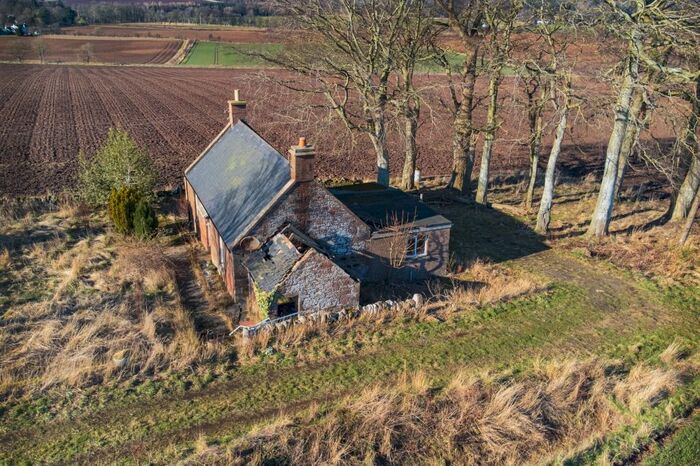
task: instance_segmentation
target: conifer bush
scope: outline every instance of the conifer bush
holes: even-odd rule
[[[144,239],[152,236],[158,225],[157,215],[146,198],[141,198],[138,202],[135,208],[133,216],[133,226],[134,234],[139,238]]]
[[[115,129],[110,129],[105,142],[92,159],[88,160],[83,153],[79,153],[79,181],[77,195],[83,202],[96,207],[103,207],[108,204],[113,191],[125,187],[132,189],[141,197],[148,198],[152,196],[157,178],[150,159],[147,154],[129,135],[126,131]]]
[[[128,234],[133,232],[134,228],[134,215],[137,205],[142,198],[134,188],[123,186],[121,187],[112,189],[108,203],[108,214],[117,231],[123,234]]]

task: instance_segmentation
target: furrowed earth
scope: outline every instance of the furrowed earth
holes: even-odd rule
[[[375,172],[375,156],[367,137],[349,132],[330,111],[311,107],[313,101],[275,83],[278,79],[291,79],[289,74],[279,70],[250,70],[1,64],[4,79],[0,83],[0,111],[4,118],[0,130],[0,169],[5,175],[0,180],[0,194],[34,194],[61,191],[75,184],[79,151],[91,156],[103,142],[109,127],[123,128],[151,155],[159,174],[160,187],[178,184],[184,170],[222,128],[226,120],[225,103],[236,87],[248,103],[248,119],[265,138],[282,153],[302,134],[318,148],[317,176],[324,179],[371,179]],[[419,134],[418,168],[424,176],[448,175],[452,165],[450,110],[440,107],[450,98],[445,75],[423,74],[419,83],[426,87],[426,102]],[[527,124],[518,83],[511,77],[502,84],[503,115],[494,154],[493,171],[496,175],[518,175],[527,172]],[[561,171],[566,174],[583,174],[600,169],[612,117],[594,107],[581,109],[573,119],[572,130],[561,155]],[[402,147],[397,128],[390,128],[391,169],[397,177],[402,166]],[[662,111],[657,111],[652,143],[665,140],[672,133]],[[581,91],[605,98],[608,89],[583,78],[577,83]],[[477,124],[483,124],[486,106],[480,105],[476,111]],[[479,80],[476,91],[483,97],[487,83]]]

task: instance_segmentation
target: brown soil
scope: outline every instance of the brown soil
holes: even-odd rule
[[[40,48],[42,43],[45,48],[44,61],[52,63],[77,63],[140,64],[163,64],[169,61],[180,47],[181,42],[177,40],[147,40],[95,37],[88,38],[80,37],[57,37],[53,36],[37,37],[18,37],[11,36],[0,38],[0,61],[40,61]],[[85,49],[89,46],[89,54]]]
[[[285,41],[286,32],[279,30],[240,27],[236,28],[220,28],[188,26],[146,25],[93,25],[89,26],[63,28],[61,33],[76,35],[113,36],[124,37],[155,37],[198,40],[209,40],[240,43],[281,43]]]
[[[74,186],[79,149],[91,156],[102,143],[110,127],[122,127],[149,152],[160,175],[161,186],[180,184],[185,169],[223,127],[226,121],[225,102],[238,87],[249,104],[248,121],[282,153],[303,134],[318,147],[316,172],[319,178],[371,179],[375,172],[375,155],[365,135],[349,132],[327,109],[309,109],[309,98],[270,83],[258,70],[191,69],[132,67],[101,67],[1,64],[0,106],[4,121],[0,125],[0,169],[6,176],[0,177],[0,194],[30,194],[61,191]],[[572,117],[571,129],[564,146],[560,167],[564,175],[583,175],[601,168],[612,118],[607,112],[612,108],[606,87],[592,80],[580,79],[576,84],[578,93],[590,96],[586,105]],[[450,99],[444,75],[422,75],[420,85],[425,88],[426,103],[419,135],[418,167],[424,175],[446,175],[452,166],[451,113],[442,104]],[[525,175],[528,166],[527,145],[528,129],[521,85],[512,77],[502,83],[502,120],[495,146],[493,169],[495,175]],[[396,126],[391,125],[389,141],[392,173],[400,174],[403,146]],[[654,137],[661,141],[672,135],[660,108],[652,125]],[[485,105],[481,99],[476,109],[476,123],[482,125],[485,118]],[[545,138],[541,161],[542,167],[546,162],[549,139]],[[484,96],[487,84],[480,79],[477,86],[478,95]],[[284,71],[268,71],[268,76],[290,78]]]

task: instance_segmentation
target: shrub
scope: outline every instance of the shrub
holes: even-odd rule
[[[135,189],[124,186],[118,189],[113,189],[109,197],[108,208],[109,216],[118,232],[125,234],[131,233],[134,228],[134,214],[137,206],[141,198]]]
[[[254,283],[255,299],[262,318],[263,320],[268,318],[270,310],[271,309],[276,297],[276,293],[275,290],[269,292],[264,290]]]
[[[142,197],[150,197],[155,186],[156,176],[150,159],[144,150],[140,148],[126,132],[121,130],[110,129],[106,141],[91,160],[87,160],[83,153],[79,153],[79,183],[77,195],[83,201],[94,206],[103,206],[108,203],[111,192],[115,189],[126,187],[131,188]]]
[[[142,198],[136,205],[133,216],[133,229],[136,236],[142,239],[151,237],[158,225],[157,217],[153,209],[147,199]]]

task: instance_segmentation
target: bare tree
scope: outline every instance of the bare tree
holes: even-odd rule
[[[571,71],[556,79],[563,82],[560,90],[557,90],[553,82],[551,87],[552,91],[552,102],[559,117],[559,121],[556,128],[555,137],[549,155],[546,171],[543,191],[539,206],[536,228],[536,232],[543,234],[548,231],[551,218],[551,212],[554,194],[555,177],[558,158],[561,151],[562,142],[564,138],[567,125],[568,114],[574,105],[573,100]]]
[[[47,48],[45,41],[41,38],[36,40],[36,45],[37,43],[36,49],[38,53],[40,61],[43,64],[45,61],[45,59]]]
[[[626,53],[622,65],[622,78],[615,109],[615,118],[606,153],[605,167],[596,205],[588,231],[590,236],[602,236],[607,234],[612,213],[620,163],[620,156],[627,128],[630,123],[633,94],[640,84],[640,64],[661,74],[661,78],[668,76],[696,77],[697,71],[688,73],[683,70],[668,67],[655,58],[652,51],[662,45],[680,42],[683,36],[689,35],[695,43],[697,39],[697,19],[691,2],[687,5],[682,0],[677,2],[649,1],[640,0],[633,2],[605,0],[605,4],[609,7],[617,21],[612,26],[613,31],[626,41]]]
[[[486,126],[482,131],[484,135],[484,141],[475,202],[483,204],[487,203],[490,164],[495,136],[499,124],[497,120],[498,102],[498,91],[503,75],[503,70],[507,63],[512,47],[511,36],[515,26],[515,19],[522,10],[523,4],[521,0],[488,2],[484,9],[485,22],[489,30],[489,40],[488,44],[489,58],[488,72],[490,76],[488,94],[489,105],[488,105]]]
[[[630,114],[629,123],[626,128],[620,151],[618,162],[617,176],[615,186],[615,198],[618,198],[620,193],[622,184],[633,148],[637,143],[646,113],[645,96],[644,89],[640,87],[633,91],[633,95],[632,102],[630,106]]]
[[[461,73],[461,81],[460,90],[456,90],[451,86],[452,99],[455,110],[453,144],[453,166],[449,186],[464,194],[471,194],[471,178],[474,162],[475,129],[473,123],[473,114],[475,87],[477,72],[477,62],[480,48],[483,38],[484,13],[482,0],[435,0],[447,17],[447,25],[459,36],[464,52],[464,62]]]
[[[93,56],[93,47],[92,43],[89,42],[80,47],[80,54],[81,60],[85,63],[90,63],[91,60]]]
[[[537,32],[544,44],[543,50],[547,63],[543,69],[538,70],[536,74],[546,82],[545,88],[549,93],[548,100],[551,104],[558,121],[546,168],[542,197],[540,201],[535,231],[542,234],[548,231],[551,218],[551,213],[553,202],[557,164],[566,130],[570,111],[577,106],[572,87],[574,68],[568,49],[572,39],[576,37],[575,31],[579,20],[569,12],[567,3],[559,3],[555,8],[547,2],[536,0]],[[537,67],[537,62],[532,62],[528,65],[533,69]],[[527,197],[532,202],[532,193]]]
[[[415,188],[414,179],[418,152],[416,139],[418,130],[421,107],[421,93],[415,84],[414,76],[417,66],[422,63],[427,63],[440,59],[436,44],[437,37],[442,30],[433,20],[425,0],[415,0],[408,5],[409,9],[408,19],[398,32],[397,49],[397,84],[398,94],[394,102],[403,121],[403,131],[405,154],[401,185],[403,189],[409,190]]]
[[[689,116],[684,139],[681,146],[687,154],[686,158],[690,160],[688,170],[679,191],[678,192],[673,207],[671,221],[680,221],[686,218],[690,213],[692,203],[700,189],[700,154],[698,136],[698,119],[700,116],[700,76],[695,81],[695,88],[694,93],[686,93],[684,97],[691,102],[691,112]]]
[[[536,187],[538,174],[538,168],[542,136],[544,129],[543,112],[549,94],[548,87],[548,80],[542,73],[542,67],[529,63],[524,66],[525,84],[525,91],[527,98],[527,112],[529,132],[528,143],[529,167],[528,187],[527,187],[525,203],[527,208],[532,209],[534,200],[534,192]]]
[[[686,219],[685,224],[682,230],[679,241],[680,245],[685,245],[688,239],[695,219],[700,206],[700,191],[697,191],[695,197],[695,199],[692,204],[689,210],[688,215]]]
[[[275,0],[276,6],[289,17],[294,18],[294,23],[303,41],[289,53],[284,54],[280,57],[262,57],[310,78],[308,86],[295,89],[321,95],[325,98],[328,107],[340,118],[349,129],[366,134],[374,147],[377,159],[377,182],[388,186],[390,179],[387,140],[388,107],[394,97],[390,79],[397,63],[397,48],[401,31],[410,19],[412,0],[375,0],[367,2],[357,2],[353,0]]]

